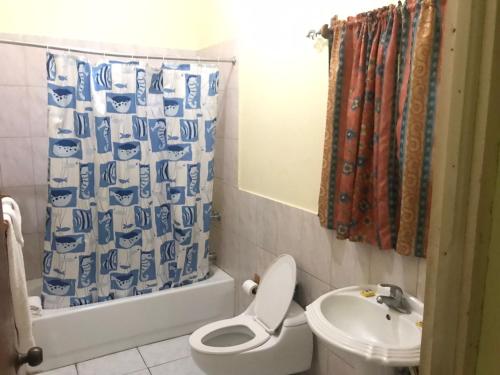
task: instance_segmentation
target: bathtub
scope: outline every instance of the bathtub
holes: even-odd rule
[[[51,310],[43,310],[41,316],[33,317],[33,328],[36,344],[43,348],[44,360],[41,365],[30,369],[31,373],[48,370],[165,339],[188,334],[205,324],[213,321],[232,317],[234,313],[234,278],[214,266],[208,279],[197,283],[163,291],[84,306]],[[40,288],[41,280],[28,282],[29,295],[38,295]]]

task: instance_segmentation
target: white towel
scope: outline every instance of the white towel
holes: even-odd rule
[[[3,197],[1,201],[2,201],[2,208],[3,212],[9,214],[14,223],[14,229],[15,235],[17,239],[21,244],[21,246],[24,246],[24,240],[22,234],[22,218],[19,207],[17,203],[13,198],[9,197]]]
[[[7,236],[7,250],[9,266],[9,275],[13,305],[14,319],[17,331],[18,341],[17,351],[21,353],[27,353],[28,350],[35,345],[32,329],[31,316],[29,306],[26,280],[24,263],[22,250],[23,240],[20,227],[21,221],[18,207],[10,202],[6,202],[9,204],[2,204],[2,210],[4,211],[3,218],[8,223]],[[6,201],[6,197],[1,200]]]

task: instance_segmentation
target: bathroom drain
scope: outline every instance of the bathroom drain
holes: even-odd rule
[[[387,320],[391,320],[391,316],[388,314],[386,314],[386,318]]]

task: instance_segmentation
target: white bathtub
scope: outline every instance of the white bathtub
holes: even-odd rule
[[[189,334],[206,323],[230,317],[234,315],[234,278],[214,266],[210,277],[206,280],[178,288],[84,306],[53,310],[43,310],[42,316],[33,318],[33,327],[36,344],[43,348],[44,360],[41,365],[31,369],[31,372],[44,371],[130,348],[178,336]],[[36,282],[30,282],[29,289],[31,295],[36,294]]]

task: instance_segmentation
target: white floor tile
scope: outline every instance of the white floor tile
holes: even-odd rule
[[[129,374],[126,375],[150,375],[150,373],[148,369],[142,369],[144,370],[135,371]]]
[[[98,358],[83,362],[77,364],[78,375],[123,375],[132,373],[141,370],[146,369],[146,366],[142,358],[137,349],[132,349]]]
[[[205,375],[205,373],[197,367],[191,357],[185,358],[163,364],[149,369],[152,375]]]
[[[77,371],[75,365],[70,365],[72,366],[68,366],[37,374],[40,375],[77,375]]]
[[[147,366],[150,367],[173,361],[190,356],[189,336],[183,336],[143,346],[138,348]]]

